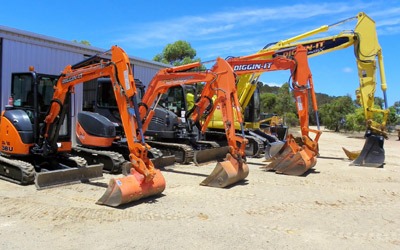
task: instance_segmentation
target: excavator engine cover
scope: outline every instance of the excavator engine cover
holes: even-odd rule
[[[384,137],[379,135],[375,135],[367,132],[365,138],[366,136],[366,140],[364,146],[359,155],[350,165],[370,167],[377,167],[375,168],[383,167],[385,159],[385,152],[383,147],[384,141]]]
[[[249,169],[247,165],[244,161],[239,161],[233,157],[229,152],[226,157],[225,161],[219,162],[210,175],[204,180],[200,184],[200,185],[223,188],[233,184],[246,178],[249,173]]]
[[[160,194],[164,191],[166,184],[165,180],[159,169],[156,169],[156,174],[152,180],[146,182],[144,176],[136,171],[133,167],[128,167],[131,171],[129,175],[119,178],[115,178],[110,180],[108,187],[106,191],[103,195],[96,203],[96,204],[109,206],[116,207],[120,205],[139,200],[143,198]],[[129,161],[125,164],[131,164]]]

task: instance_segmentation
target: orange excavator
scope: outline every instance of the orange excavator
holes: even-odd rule
[[[222,110],[226,136],[228,143],[228,152],[225,159],[217,164],[212,173],[200,184],[215,187],[226,187],[246,178],[249,172],[249,169],[245,161],[245,149],[247,141],[244,136],[243,127],[243,121],[237,96],[235,81],[235,76],[231,66],[223,59],[217,58],[215,65],[210,70],[204,71],[190,71],[203,65],[199,62],[160,70],[153,78],[140,104],[140,115],[143,120],[143,129],[146,130],[150,123],[155,111],[154,111],[163,94],[167,92],[169,88],[179,86],[183,84],[187,85],[199,83],[205,83],[199,98],[195,103],[192,109],[186,113],[185,118],[191,126],[198,125],[203,134],[207,128],[209,121],[217,107]],[[236,135],[234,125],[235,117],[242,127],[242,136]]]
[[[36,158],[40,158],[47,159],[55,156],[59,156],[62,152],[71,152],[71,141],[59,143],[59,138],[60,130],[66,118],[70,118],[67,114],[68,107],[67,103],[69,94],[73,92],[75,85],[101,77],[110,77],[125,131],[127,142],[130,151],[129,160],[126,164],[132,165],[129,175],[121,178],[111,179],[108,187],[105,193],[99,200],[97,204],[116,206],[140,199],[146,197],[159,194],[165,189],[165,181],[163,176],[159,170],[155,169],[152,163],[147,156],[149,146],[145,144],[141,131],[141,119],[139,119],[137,102],[136,97],[137,92],[128,55],[120,48],[114,45],[111,49],[111,60],[107,61],[94,62],[88,62],[87,65],[75,66],[68,65],[63,71],[54,87],[54,93],[50,102],[48,110],[42,122],[39,138],[29,152]]]
[[[57,136],[53,136],[49,142],[55,149],[56,153],[52,154],[42,153],[38,153],[34,150],[36,145],[43,140],[41,128],[53,94],[55,85],[59,76],[36,73],[31,66],[29,72],[18,72],[12,73],[11,82],[11,95],[9,99],[9,103],[1,114],[0,127],[0,139],[1,143],[0,156],[0,178],[22,185],[29,185],[34,183],[37,189],[41,189],[56,186],[101,178],[102,174],[103,165],[98,163],[94,164],[88,162],[83,158],[71,152],[71,122],[70,97],[66,98],[62,115],[58,121]]]
[[[316,158],[318,154],[318,141],[322,132],[319,129],[319,123],[317,131],[309,128],[309,100],[311,96],[312,105],[318,124],[318,109],[311,72],[309,68],[307,54],[307,49],[301,45],[297,45],[293,59],[282,56],[277,56],[267,59],[276,52],[273,51],[262,52],[247,56],[235,57],[227,59],[228,63],[233,67],[235,74],[239,77],[242,75],[257,74],[265,72],[280,70],[290,70],[292,79],[291,88],[294,95],[301,128],[301,138],[296,138],[290,133],[283,144],[281,141],[275,142],[283,145],[275,146],[273,142],[268,144],[275,150],[266,150],[270,155],[272,161],[266,168],[281,173],[289,175],[302,175],[316,164]],[[315,138],[311,139],[309,133],[315,133]]]

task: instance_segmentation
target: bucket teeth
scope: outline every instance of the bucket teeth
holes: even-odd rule
[[[350,151],[343,147],[342,148],[343,150],[348,158],[348,159],[353,161],[354,160],[360,155],[361,151]]]
[[[227,156],[225,160],[221,162],[218,162],[216,166],[210,175],[204,180],[199,185],[207,186],[224,188],[244,179],[249,175],[249,169],[247,165],[244,161],[240,161],[234,158],[231,154],[227,154]]]
[[[317,160],[316,159],[317,153],[309,149],[305,146],[300,146],[293,140],[289,140],[291,141],[287,141],[285,145],[277,155],[273,158],[271,163],[265,167],[268,170],[272,170],[276,172],[276,173],[289,175],[300,176],[316,165]]]

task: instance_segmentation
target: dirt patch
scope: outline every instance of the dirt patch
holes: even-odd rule
[[[117,209],[94,204],[105,191],[104,186],[113,175],[105,175],[104,179],[92,184],[79,184],[38,191],[32,186],[20,186],[0,180],[0,245],[2,249],[108,249],[112,248],[127,249],[141,248],[146,249],[279,249],[283,248],[302,249],[391,249],[400,248],[400,159],[398,155],[399,143],[395,135],[385,142],[386,158],[384,168],[369,168],[350,166],[341,147],[356,151],[362,148],[364,141],[342,133],[338,134],[324,131],[320,139],[320,156],[314,169],[305,177],[286,176],[264,171],[261,166],[268,163],[261,159],[248,159],[250,174],[245,181],[227,189],[205,187],[198,185],[214,168],[215,162],[199,167],[192,165],[177,165],[162,171],[167,181],[167,188],[161,196],[143,200]]]

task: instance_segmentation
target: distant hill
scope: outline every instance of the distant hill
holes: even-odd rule
[[[269,93],[278,94],[279,90],[282,87],[274,86],[269,86],[269,85],[265,83],[259,82],[260,86],[260,93]],[[328,103],[337,98],[336,96],[332,96],[322,93],[316,93],[317,103],[318,101],[318,106],[322,106],[323,104]]]

